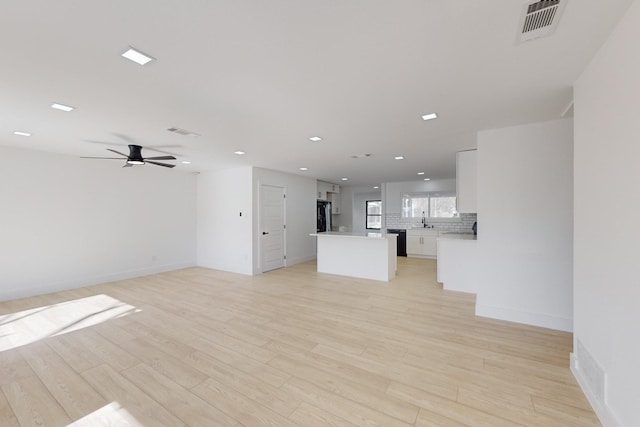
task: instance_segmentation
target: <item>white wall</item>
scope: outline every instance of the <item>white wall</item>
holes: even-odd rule
[[[640,253],[640,197],[637,192],[640,181],[640,120],[638,116],[640,109],[640,4],[636,1],[575,84],[575,129],[574,310],[575,314],[574,335],[575,372],[605,426],[636,426],[640,425],[640,318],[640,272],[638,257]],[[593,399],[597,391],[593,381],[597,365],[603,370],[607,395]],[[578,341],[583,345],[584,353],[579,351]],[[587,363],[590,358],[596,365]]]
[[[315,238],[308,235],[316,231],[316,203],[317,187],[315,179],[254,167],[243,167],[200,174],[198,181],[198,265],[216,269],[250,275],[261,273],[260,240],[259,220],[260,216],[260,185],[282,186],[286,191],[285,213],[286,232],[285,251],[287,258],[286,266],[314,259],[316,255],[316,245]]]
[[[366,233],[366,201],[371,200],[381,200],[381,191],[374,192],[359,192],[353,194],[352,219],[352,231],[356,233]]]
[[[252,167],[243,167],[200,174],[198,178],[198,207],[197,211],[198,225],[197,250],[197,262],[199,266],[244,274],[252,274],[253,270],[252,235],[253,208],[252,187]]]
[[[194,265],[196,257],[195,243],[196,227],[196,177],[190,173],[151,166],[124,168],[111,161],[90,160],[29,150],[0,147],[0,156],[3,162],[0,173],[0,300],[29,296]]]
[[[333,227],[344,226],[348,231],[365,232],[364,205],[364,196],[359,196],[362,194],[377,194],[375,198],[383,200],[381,191],[377,191],[368,186],[342,186],[340,194],[342,214],[332,216],[333,223]],[[356,198],[363,200],[362,203],[355,202]],[[385,208],[383,201],[383,212]],[[358,214],[358,218],[353,216]]]
[[[501,319],[568,331],[572,330],[572,230],[573,226],[572,175],[572,120],[560,120],[523,126],[478,132],[478,253],[480,254],[476,314]]]
[[[258,275],[261,271],[259,216],[260,199],[260,185],[267,185],[276,186],[285,188],[286,199],[285,206],[286,238],[286,266],[314,259],[316,255],[316,238],[309,235],[316,232],[316,217],[317,183],[316,179],[260,168],[253,168],[253,202],[255,214],[253,220],[253,273]]]

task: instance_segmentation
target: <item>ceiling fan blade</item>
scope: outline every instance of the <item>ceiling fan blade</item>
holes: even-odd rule
[[[121,158],[114,158],[98,157],[83,157],[85,156],[79,158],[92,159],[107,159],[120,160],[124,160]]]
[[[162,163],[153,161],[150,161],[145,159],[145,162],[148,163],[160,166],[171,168],[175,167],[175,165],[171,164]]]
[[[182,148],[182,146],[180,145],[165,145],[161,146],[155,146],[153,147],[149,146],[145,146],[144,149],[147,150],[169,155],[179,155],[172,152],[166,151],[159,149],[160,148]]]
[[[112,133],[112,135],[116,136],[116,137],[121,139],[127,143],[127,145],[132,144],[136,144],[136,143],[132,138],[127,135],[118,133]]]
[[[146,157],[145,160],[176,160],[176,157],[172,156],[157,156],[153,157]]]
[[[115,153],[125,157],[126,158],[130,157],[126,154],[124,154],[118,151],[108,148],[107,149],[107,150]]]
[[[82,141],[85,142],[93,144],[98,144],[112,146],[127,146],[122,144],[117,143],[104,141],[92,140],[86,140],[86,139]]]
[[[169,145],[165,144],[166,145],[162,145],[150,146],[142,145],[145,149],[150,150],[161,152],[167,154],[171,154],[173,153],[168,153],[161,150],[163,148],[182,148],[182,145],[178,145],[174,144]],[[127,145],[140,145],[140,142],[138,142],[133,138],[128,135],[120,133],[112,133],[112,135],[126,142]]]
[[[146,146],[145,148],[153,149],[170,148],[180,148],[184,147],[182,145],[174,144],[166,144],[162,145]]]

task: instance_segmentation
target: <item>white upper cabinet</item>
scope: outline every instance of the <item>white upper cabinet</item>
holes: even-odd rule
[[[340,198],[336,197],[333,198],[332,207],[332,213],[335,214],[340,214],[341,212],[341,205]]]
[[[341,212],[341,198],[339,194],[340,193],[329,193],[329,195],[328,199],[331,203],[331,213],[334,214],[340,214]]]
[[[456,182],[457,210],[461,213],[477,213],[477,150],[456,152]]]
[[[317,198],[321,200],[331,200],[330,193],[340,193],[340,186],[338,185],[325,182],[321,181],[317,181]]]
[[[317,181],[317,185],[318,197],[316,198],[323,200],[327,200],[328,196],[328,192],[329,192],[331,188],[331,184],[325,182],[319,181]]]

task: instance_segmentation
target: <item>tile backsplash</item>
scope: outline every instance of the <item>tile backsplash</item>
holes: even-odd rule
[[[431,221],[427,218],[427,223],[429,226],[433,225],[433,228],[439,230],[457,232],[472,232],[472,226],[477,220],[477,214],[473,213],[474,214],[460,214],[459,220],[435,220]],[[406,229],[422,225],[420,218],[404,218],[399,214],[385,214],[386,228],[389,229]]]

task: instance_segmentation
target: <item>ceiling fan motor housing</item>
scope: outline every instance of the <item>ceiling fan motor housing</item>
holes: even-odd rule
[[[127,163],[132,164],[145,164],[145,162],[142,156],[141,151],[142,147],[138,145],[128,145],[130,151]]]

